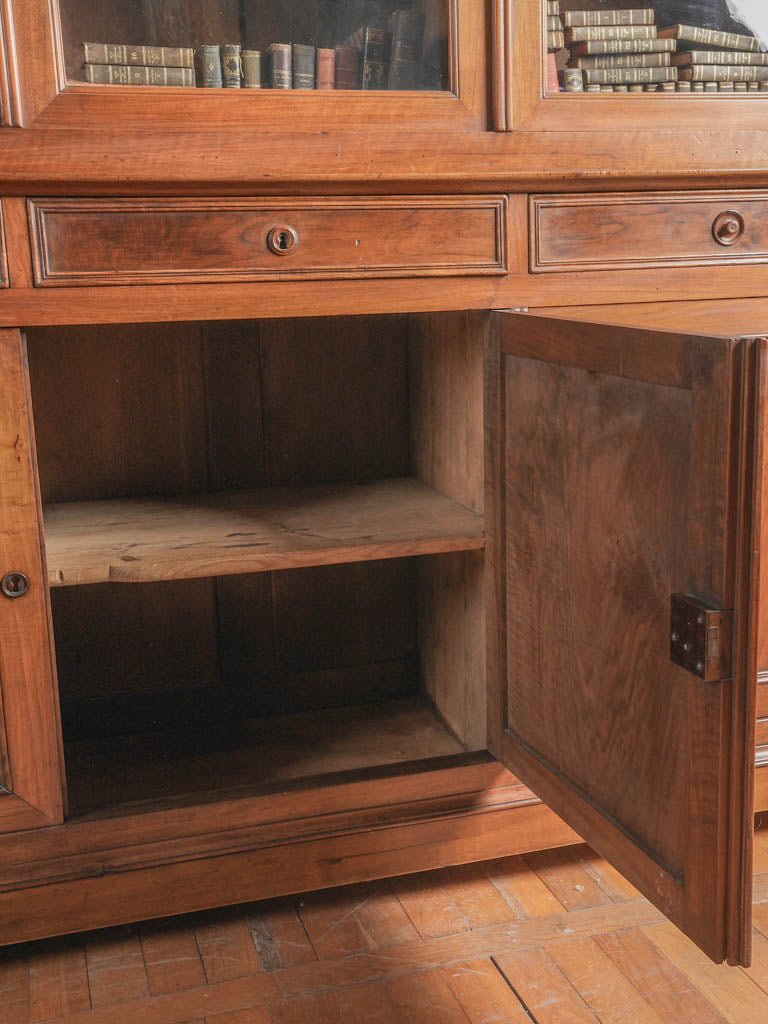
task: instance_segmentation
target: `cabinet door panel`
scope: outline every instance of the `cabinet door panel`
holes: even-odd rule
[[[41,535],[41,523],[24,341],[18,330],[0,330],[0,549],[0,578],[11,571],[25,574],[30,586],[24,595],[11,597],[0,595],[0,832],[30,828],[62,821],[62,777],[57,704]]]
[[[498,704],[490,713],[502,760],[716,960],[748,961],[756,662],[756,559],[759,494],[758,378],[763,342],[692,336],[500,313],[496,405],[495,469],[498,534],[491,546],[498,564],[502,626],[498,654],[502,679]],[[673,593],[693,594],[715,608],[735,611],[732,662],[721,682],[706,682],[670,661],[670,598]]]

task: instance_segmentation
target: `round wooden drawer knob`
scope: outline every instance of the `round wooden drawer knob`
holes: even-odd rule
[[[743,235],[745,226],[743,217],[738,213],[734,211],[725,211],[718,216],[715,220],[712,227],[712,231],[715,241],[724,246],[730,246],[740,239]]]
[[[299,243],[299,235],[295,228],[287,225],[277,225],[270,230],[267,237],[267,243],[270,250],[277,255],[287,255],[295,251]]]

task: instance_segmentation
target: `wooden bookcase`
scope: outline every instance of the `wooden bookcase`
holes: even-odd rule
[[[81,24],[97,28],[88,4],[0,0],[0,390],[0,573],[9,594],[0,597],[0,943],[573,843],[585,836],[715,960],[748,960],[752,811],[768,807],[768,630],[761,569],[767,250],[764,96],[718,101],[693,97],[544,97],[541,4],[446,0],[447,88],[381,95],[90,86],[71,72]],[[670,596],[688,591],[724,612],[717,681],[703,681],[670,660]]]

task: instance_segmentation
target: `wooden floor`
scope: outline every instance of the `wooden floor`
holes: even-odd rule
[[[768,1021],[768,830],[756,834],[754,966],[748,970],[714,966],[653,909],[624,879],[584,846],[363,885],[30,944],[0,952],[0,1024],[27,1024],[52,1020],[75,1024],[455,1024],[585,1024],[598,1021],[604,1024],[756,1024]]]

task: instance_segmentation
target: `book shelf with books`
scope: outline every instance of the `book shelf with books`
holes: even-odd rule
[[[107,85],[143,85],[225,89],[446,91],[451,88],[448,53],[450,4],[445,0],[304,0],[223,0],[215,5],[202,0],[170,4],[155,0],[135,5],[104,2],[96,12],[81,0],[60,0],[60,16],[67,81]]]
[[[655,93],[682,95],[747,94],[768,94],[768,40],[755,34],[754,27],[734,20],[724,0],[665,0],[634,7],[615,0],[542,0],[546,35],[546,93],[594,94],[612,92],[640,94]]]

